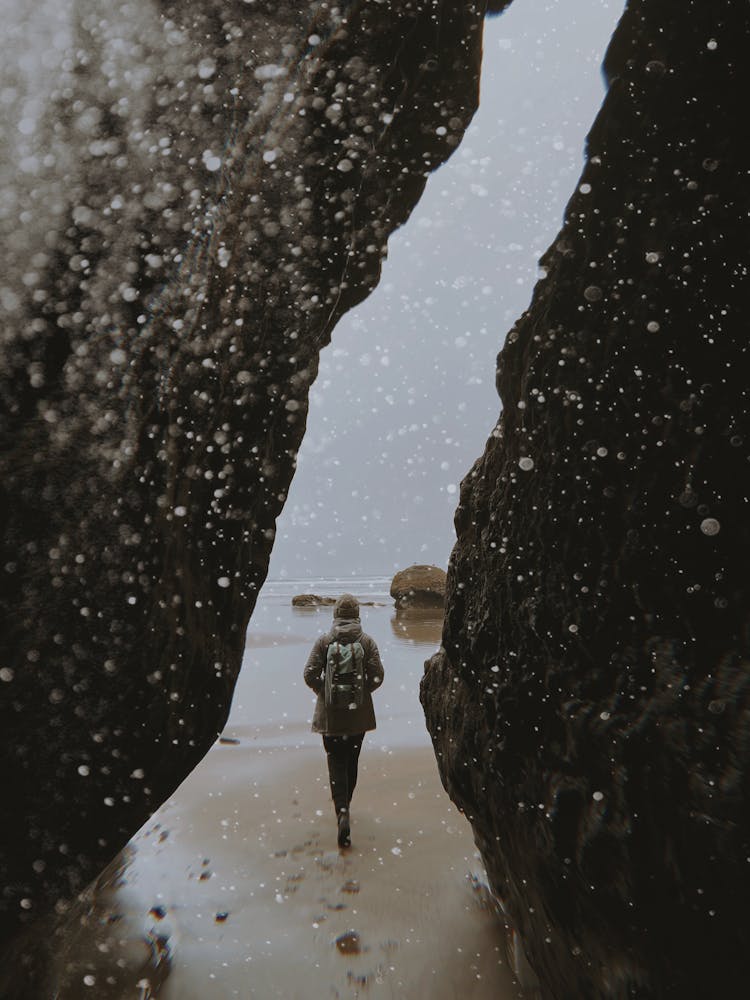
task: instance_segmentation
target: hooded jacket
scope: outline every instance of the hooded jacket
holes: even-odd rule
[[[363,631],[359,619],[334,619],[332,630],[316,640],[304,669],[304,682],[318,695],[312,722],[312,731],[326,735],[349,735],[375,730],[376,723],[371,693],[383,683],[384,672],[378,648],[374,640]],[[364,651],[364,694],[363,703],[355,709],[327,707],[325,701],[325,678],[327,651],[330,644],[336,641],[347,643],[359,641]]]

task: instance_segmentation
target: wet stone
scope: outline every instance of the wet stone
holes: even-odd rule
[[[360,936],[358,932],[352,930],[345,933],[336,938],[335,943],[338,950],[342,955],[347,955],[360,954],[362,949]]]

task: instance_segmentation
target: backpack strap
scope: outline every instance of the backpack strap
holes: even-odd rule
[[[339,662],[340,660],[340,642],[335,639],[326,646],[326,665],[324,683],[325,681],[325,701],[328,706],[332,703],[332,699],[333,671],[330,669],[331,665],[328,661],[330,653],[333,647],[337,647],[334,651],[334,655]]]

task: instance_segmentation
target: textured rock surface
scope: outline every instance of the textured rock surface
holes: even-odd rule
[[[606,58],[609,94],[590,135],[587,164],[528,311],[511,332],[498,361],[498,387],[505,409],[484,453],[464,481],[456,520],[458,540],[451,559],[443,649],[427,666],[421,694],[445,785],[470,818],[494,887],[505,902],[548,998],[741,996],[747,989],[750,805],[750,717],[748,447],[747,353],[749,154],[746,130],[749,26],[747,6],[725,1],[675,5],[659,0],[631,0]]]
[[[333,605],[337,602],[335,598],[311,594],[295,595],[292,599],[292,605],[296,607],[312,607]]]
[[[394,577],[391,584],[390,593],[399,607],[404,608],[411,606],[416,607],[441,607],[445,602],[446,572],[438,567],[427,565],[414,565],[406,569],[398,572]]]
[[[266,573],[276,517],[282,508],[305,426],[308,389],[316,374],[319,354],[338,318],[376,285],[388,234],[406,219],[431,171],[455,148],[476,106],[484,4],[454,0],[341,4],[210,0],[194,3],[75,0],[70,7],[71,54],[62,63],[27,166],[6,191],[1,218],[12,262],[3,276],[3,352],[0,372],[3,459],[0,500],[5,531],[2,556],[2,770],[5,786],[0,861],[0,939],[55,905],[58,910],[102,868],[201,758],[224,723],[244,644],[245,627]]]

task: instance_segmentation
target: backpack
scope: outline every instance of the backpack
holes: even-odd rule
[[[358,640],[350,643],[335,641],[329,644],[326,656],[325,685],[325,703],[327,707],[337,709],[357,709],[364,701],[364,648]]]

